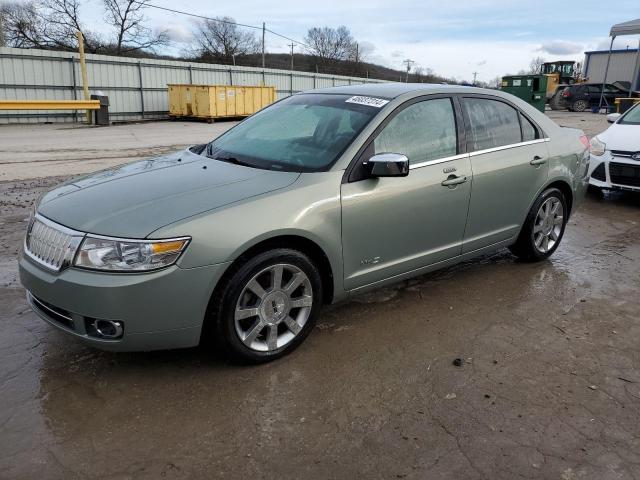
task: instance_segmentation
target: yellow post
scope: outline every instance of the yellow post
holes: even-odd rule
[[[76,35],[78,40],[79,48],[79,56],[81,71],[83,86],[84,100],[88,100],[90,99],[88,82],[86,65],[85,61],[84,44],[84,40],[82,32],[78,31]],[[86,110],[86,120],[88,124],[92,124],[91,117],[91,110]]]

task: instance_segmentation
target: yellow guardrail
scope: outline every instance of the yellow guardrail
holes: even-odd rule
[[[100,109],[100,100],[0,100],[0,110],[96,110]]]

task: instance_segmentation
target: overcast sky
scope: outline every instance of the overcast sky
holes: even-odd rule
[[[285,0],[273,1],[255,0],[241,1],[183,0],[179,2],[167,0],[151,0],[155,4],[208,16],[230,16],[242,23],[260,26],[264,20],[268,28],[301,41],[310,27],[346,25],[357,40],[369,50],[366,60],[395,68],[403,68],[402,61],[408,57],[424,68],[431,68],[438,74],[459,79],[471,79],[474,72],[478,72],[478,79],[488,81],[498,76],[527,68],[532,57],[541,56],[547,60],[572,59],[583,62],[583,51],[608,47],[608,35],[611,25],[640,17],[640,0],[619,0],[612,2],[585,0],[537,0],[528,2],[507,0],[440,1],[426,0],[409,1],[353,0]],[[188,42],[193,19],[148,8],[147,14],[153,27],[168,29],[175,41],[174,53],[179,52]],[[84,13],[92,27],[100,30],[102,21],[98,0],[89,0],[96,3]],[[267,36],[267,51],[287,51],[286,41],[273,36]],[[617,46],[637,48],[639,37],[620,37]]]

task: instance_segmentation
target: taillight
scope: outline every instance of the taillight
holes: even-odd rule
[[[585,135],[581,135],[580,138],[581,143],[584,145],[587,150],[591,149],[590,148],[590,142],[587,136]]]
[[[564,92],[563,90],[562,96],[566,98],[571,96],[571,93],[569,91],[565,90]]]

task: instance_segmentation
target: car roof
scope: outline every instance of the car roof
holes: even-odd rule
[[[374,83],[333,87],[306,91],[295,94],[300,95],[311,93],[318,94],[335,94],[368,96],[386,99],[395,102],[397,98],[402,97],[399,101],[423,95],[442,94],[482,94],[505,99],[516,105],[531,117],[548,133],[559,127],[545,115],[527,103],[511,94],[498,90],[456,85],[417,83],[388,82],[386,83]]]
[[[412,83],[386,82],[384,83],[373,83],[332,87],[306,91],[302,93],[338,94],[374,96],[379,98],[392,99],[408,93],[422,93],[426,94],[449,93],[483,93],[496,94],[498,91],[464,86],[421,83]]]

